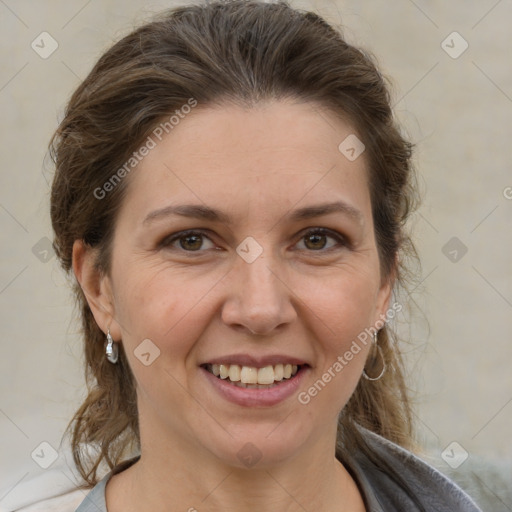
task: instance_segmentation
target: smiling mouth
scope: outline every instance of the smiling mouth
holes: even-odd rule
[[[223,364],[206,364],[201,366],[218,378],[238,387],[257,389],[267,389],[277,386],[281,383],[293,379],[304,365],[280,364],[267,366],[260,368],[246,366]]]

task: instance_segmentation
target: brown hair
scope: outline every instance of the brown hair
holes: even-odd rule
[[[98,251],[97,268],[108,275],[111,243],[117,213],[122,202],[127,180],[122,180],[101,200],[93,192],[103,186],[142,144],[159,123],[193,98],[201,106],[230,101],[247,107],[266,99],[293,98],[315,102],[350,120],[365,145],[375,232],[383,278],[396,278],[395,287],[403,286],[406,272],[403,255],[416,255],[403,226],[416,201],[411,162],[411,144],[402,137],[392,114],[388,88],[372,57],[344,40],[340,31],[315,14],[291,8],[287,2],[267,3],[249,0],[234,0],[179,7],[165,12],[120,40],[105,53],[71,97],[63,119],[50,144],[50,153],[57,167],[51,193],[51,218],[55,234],[54,247],[66,273],[72,268],[72,243],[79,238]],[[84,480],[91,486],[97,484],[99,464],[106,462],[111,469],[130,451],[140,449],[135,387],[132,374],[121,345],[118,365],[111,365],[105,358],[103,333],[96,323],[80,286],[74,281],[74,290],[81,316],[85,346],[86,374],[89,394],[69,424],[74,460]],[[388,369],[380,380],[373,382],[362,379],[340,415],[336,454],[341,461],[348,450],[363,451],[385,468],[386,462],[375,459],[356,425],[361,425],[405,447],[412,447],[411,412],[400,353],[388,325],[379,332],[379,341]],[[90,446],[97,448],[97,453],[85,453]]]

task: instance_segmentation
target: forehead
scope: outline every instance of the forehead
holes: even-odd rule
[[[355,135],[352,126],[331,112],[314,103],[300,103],[289,100],[264,102],[248,109],[233,105],[217,105],[213,107],[197,107],[178,121],[167,134],[151,135],[152,147],[129,177],[130,182],[125,202],[132,204],[132,214],[168,205],[170,201],[185,200],[226,209],[239,207],[248,212],[249,205],[260,214],[279,205],[285,208],[302,201],[335,200],[344,198],[351,202],[365,201],[368,192],[364,153],[355,160],[348,159],[338,147],[344,140]]]

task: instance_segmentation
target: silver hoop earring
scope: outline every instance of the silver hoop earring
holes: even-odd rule
[[[373,348],[376,348],[382,362],[382,369],[379,375],[375,377],[371,377],[366,373],[366,369],[363,369],[363,377],[370,381],[376,381],[382,378],[386,370],[386,365],[382,350],[378,344],[377,337],[378,333],[379,332],[375,331],[372,344]]]
[[[106,342],[105,343],[105,348],[106,356],[109,362],[113,363],[111,364],[116,364],[118,360],[118,347],[117,343],[114,342],[110,333],[110,330],[108,329]]]

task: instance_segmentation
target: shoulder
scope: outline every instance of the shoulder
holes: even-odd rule
[[[82,496],[82,500],[79,502],[79,506],[72,512],[107,512],[105,494],[105,490],[106,484],[112,475],[112,472],[107,475],[90,490],[86,496]]]
[[[400,510],[434,512],[482,512],[475,502],[456,484],[436,469],[409,451],[366,429],[359,427],[361,433],[375,457],[371,458],[362,453],[353,455],[352,468],[360,482],[375,503],[373,510]]]
[[[74,512],[82,501],[87,493],[87,490],[76,489],[76,490],[68,492],[59,496],[46,499],[32,504],[28,506],[16,509],[16,512]]]
[[[9,500],[1,500],[0,507],[0,512],[107,512],[106,506],[105,493],[106,484],[113,474],[117,473],[128,467],[138,460],[139,456],[119,464],[108,473],[93,487],[88,487],[63,476],[62,471],[51,471],[32,479],[24,485],[19,485],[16,489],[16,496],[11,495]]]
[[[97,483],[95,487],[91,489],[89,493],[84,497],[79,506],[74,512],[107,512],[105,492],[107,484],[111,477],[129,467],[139,460],[140,455],[122,462],[114,468]]]
[[[63,512],[73,512],[90,490],[81,480],[68,464],[67,457],[68,453],[63,449],[61,453],[63,456],[50,467],[45,469],[37,467],[33,464],[19,466],[14,462],[11,466],[12,473],[17,474],[20,469],[26,473],[14,483],[0,482],[0,512],[44,512],[48,511]]]

